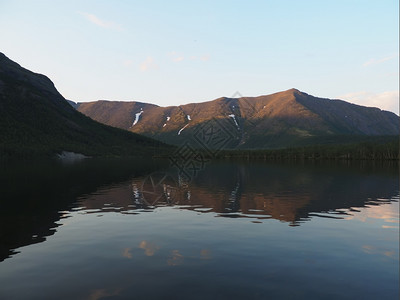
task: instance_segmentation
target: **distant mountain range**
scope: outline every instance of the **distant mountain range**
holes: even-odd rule
[[[156,105],[141,102],[101,101],[78,103],[70,102],[77,110],[99,122],[157,139],[169,143],[179,145],[189,138],[194,136],[208,124],[214,124],[215,128],[223,128],[224,135],[230,135],[230,140],[226,147],[231,148],[245,149],[258,148],[275,148],[315,144],[346,142],[352,142],[369,136],[388,135],[399,135],[399,118],[396,114],[376,108],[366,107],[353,104],[340,100],[333,100],[315,97],[295,89],[285,91],[265,96],[233,98],[222,97],[212,101],[175,106],[161,107]]]
[[[24,68],[7,58],[4,54],[0,53],[0,158],[14,157],[49,156],[63,151],[76,152],[92,156],[99,155],[128,155],[147,154],[159,148],[160,142],[140,135],[101,124],[85,116],[72,108],[56,89],[50,79],[43,75],[34,73]]]

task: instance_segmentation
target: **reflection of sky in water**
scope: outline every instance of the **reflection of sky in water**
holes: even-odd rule
[[[359,220],[357,221],[372,223],[378,222],[382,224],[381,227],[391,229],[399,229],[399,199],[400,198],[396,197],[392,199],[395,200],[388,205],[366,205],[368,207],[356,208],[357,212],[354,212],[350,215],[346,217],[346,219]]]
[[[139,245],[139,248],[143,249],[146,256],[153,256],[157,250],[159,250],[160,247],[156,245],[155,244],[144,240],[145,241],[141,241]]]
[[[380,221],[391,220],[398,206],[394,203],[368,208],[362,208],[360,213],[352,211],[352,215],[344,219],[314,218],[298,227],[290,227],[278,220],[270,219],[261,223],[253,223],[248,218],[216,218],[216,213],[202,213],[177,207],[161,207],[149,212],[142,212],[136,215],[122,214],[118,211],[86,213],[84,209],[69,213],[69,218],[61,219],[58,232],[44,243],[26,247],[14,257],[3,262],[0,272],[1,292],[6,296],[9,287],[17,281],[21,287],[34,295],[41,295],[44,289],[52,297],[65,298],[100,299],[104,297],[136,297],[153,299],[176,296],[177,290],[187,299],[193,289],[204,298],[215,298],[218,294],[227,299],[245,298],[249,290],[264,294],[276,290],[281,291],[273,297],[290,297],[290,291],[302,291],[306,294],[315,293],[328,293],[336,298],[355,297],[361,295],[363,299],[369,299],[368,292],[393,295],[398,276],[398,230],[382,228],[381,224],[368,222],[369,218]],[[35,282],[39,289],[23,284],[31,281],[32,270],[37,270]],[[69,295],[68,290],[72,284],[76,291]],[[220,287],[227,292],[215,292],[214,287]],[[233,286],[238,294],[228,292]],[[364,283],[372,280],[375,284],[369,286]],[[49,281],[52,285],[42,284]],[[172,292],[167,286],[174,287]],[[317,283],[311,286],[309,282]]]

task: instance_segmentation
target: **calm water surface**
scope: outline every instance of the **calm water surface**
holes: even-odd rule
[[[75,164],[36,164],[20,166],[3,166],[0,176],[2,192],[0,203],[0,299],[399,299],[399,181],[398,166],[366,163],[240,163],[212,162],[188,183],[162,163],[139,161],[91,161]]]

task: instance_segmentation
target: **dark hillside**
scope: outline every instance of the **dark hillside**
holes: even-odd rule
[[[115,128],[96,122],[77,111],[58,93],[53,84],[46,76],[34,73],[21,67],[16,63],[8,59],[5,55],[0,53],[0,154],[2,158],[15,157],[50,156],[63,151],[76,152],[91,156],[106,155],[116,156],[121,155],[141,155],[155,152],[162,144],[146,137]]]

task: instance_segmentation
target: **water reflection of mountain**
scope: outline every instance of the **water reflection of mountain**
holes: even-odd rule
[[[0,179],[3,188],[0,203],[0,261],[18,252],[17,248],[31,244],[45,241],[47,236],[55,234],[63,211],[82,206],[86,213],[96,213],[117,212],[134,214],[155,209],[159,206],[175,205],[180,208],[205,213],[212,212],[217,216],[235,218],[251,218],[255,221],[272,218],[295,225],[321,214],[328,217],[341,217],[344,209],[362,207],[366,205],[380,205],[398,194],[399,188],[397,168],[393,167],[355,164],[350,166],[304,165],[238,164],[232,163],[210,164],[189,184],[182,183],[172,170],[166,178],[163,172],[152,173],[154,178],[147,176],[157,167],[144,162],[117,162],[113,161],[99,162],[94,161],[77,165],[65,166],[51,164],[15,167],[0,172]],[[153,194],[151,190],[152,179],[155,187]],[[163,178],[163,184],[156,185]]]
[[[390,202],[391,198],[398,195],[399,189],[398,177],[396,173],[384,172],[370,169],[368,165],[332,166],[321,165],[313,166],[298,165],[294,166],[286,165],[257,165],[219,164],[210,166],[191,182],[187,184],[182,184],[176,175],[173,181],[174,173],[154,173],[150,179],[154,186],[148,186],[149,177],[137,178],[131,182],[127,182],[119,186],[100,191],[81,200],[81,205],[94,212],[103,211],[115,211],[116,206],[121,213],[136,213],[143,209],[153,209],[159,206],[175,205],[181,208],[205,213],[213,212],[222,217],[236,218],[240,217],[253,218],[258,220],[271,218],[290,223],[293,227],[315,216],[333,218],[341,218],[350,211],[355,211],[357,207],[363,207],[367,205],[378,205]],[[155,193],[149,193],[150,189]]]
[[[141,176],[155,168],[153,162],[132,160],[113,160],[90,160],[76,164],[64,165],[54,162],[42,162],[27,164],[5,164],[0,167],[0,179],[2,190],[2,194],[0,198],[0,262],[14,254],[18,253],[17,248],[28,245],[45,241],[47,237],[54,234],[57,230],[59,220],[64,216],[62,212],[76,206],[77,199],[80,195],[93,193],[103,186],[108,186],[116,182],[124,181],[135,176]]]

